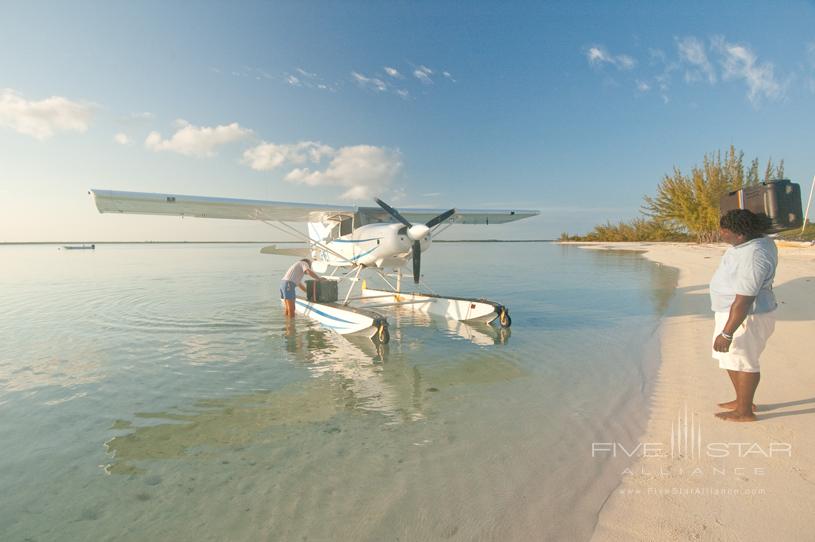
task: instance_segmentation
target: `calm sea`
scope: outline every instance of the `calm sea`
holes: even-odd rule
[[[278,298],[278,282],[290,260],[259,254],[260,245],[97,245],[96,251],[63,251],[54,246],[3,246],[0,255],[0,540],[457,540],[588,539],[598,511],[619,480],[619,465],[591,458],[591,442],[636,439],[646,420],[649,383],[658,362],[654,331],[673,291],[677,273],[632,253],[592,251],[546,243],[436,243],[422,258],[428,285],[441,294],[489,298],[509,306],[513,322],[510,333],[431,318],[405,310],[391,316],[391,344],[379,349],[364,340],[348,340],[301,318],[286,326]]]

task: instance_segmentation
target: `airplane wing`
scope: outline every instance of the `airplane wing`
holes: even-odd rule
[[[284,221],[300,222],[319,221],[326,215],[337,213],[353,213],[357,208],[350,206],[313,204],[196,196],[156,193],[146,193],[91,189],[97,209],[101,213],[114,213],[183,216],[207,218]]]
[[[318,222],[328,215],[339,213],[359,213],[365,217],[364,223],[381,222],[393,222],[392,218],[380,207],[364,207],[255,200],[156,193],[133,192],[91,189],[99,213],[144,214],[209,218],[305,222]],[[462,224],[499,224],[539,215],[539,210],[458,209],[449,221]],[[412,223],[425,223],[448,209],[433,209],[401,208],[400,213]]]
[[[481,209],[456,209],[456,213],[447,221],[459,224],[478,224],[485,225],[506,223],[539,215],[540,211],[535,210]],[[425,223],[449,209],[433,209],[403,208],[399,207],[399,213],[413,224]],[[365,215],[368,223],[373,222],[389,222],[394,220],[380,207],[360,207],[359,212]]]

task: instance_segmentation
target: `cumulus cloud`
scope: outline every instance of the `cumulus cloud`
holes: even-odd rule
[[[260,171],[268,171],[286,165],[300,165],[309,162],[318,163],[325,157],[334,156],[335,150],[331,147],[318,142],[305,141],[292,144],[285,144],[263,143],[245,151],[243,155],[243,161],[253,169]]]
[[[402,167],[400,152],[385,148],[367,145],[359,145],[339,148],[325,170],[320,171],[307,168],[296,168],[287,174],[284,180],[314,186],[323,185],[344,187],[346,191],[340,197],[353,200],[369,199],[389,185]]]
[[[295,166],[284,177],[285,181],[313,186],[333,186],[345,189],[342,198],[354,200],[369,199],[388,187],[402,167],[401,154],[397,151],[382,147],[367,145],[346,146],[336,149],[318,142],[305,141],[291,144],[277,144],[265,142],[246,151],[243,156],[243,162],[256,170],[266,171],[278,168]]]
[[[413,71],[413,76],[424,84],[432,84],[433,82],[430,76],[434,73],[431,69],[423,65],[421,65]]]
[[[183,155],[205,157],[214,155],[219,146],[245,139],[252,135],[252,131],[241,127],[238,123],[234,123],[212,127],[201,127],[195,126],[183,120],[177,120],[176,124],[178,129],[172,137],[164,140],[159,133],[154,131],[149,134],[145,141],[146,148],[155,151],[172,151]]]
[[[124,133],[120,132],[116,134],[115,134],[113,138],[113,140],[117,143],[121,145],[129,145],[131,142],[130,138]]]
[[[20,133],[42,140],[48,139],[58,132],[74,132],[83,133],[87,131],[93,114],[93,106],[72,101],[64,97],[54,96],[38,101],[27,100],[19,93],[12,89],[0,89],[0,126],[6,126]]]
[[[355,82],[361,87],[369,89],[375,92],[381,92],[386,91],[388,87],[386,83],[380,79],[373,77],[368,77],[356,71],[352,71],[351,74]]]
[[[753,105],[757,105],[763,99],[776,99],[782,96],[783,92],[782,86],[774,77],[774,64],[767,62],[759,64],[755,53],[746,46],[727,42],[723,37],[717,37],[713,39],[713,48],[720,54],[724,80],[738,79],[743,80],[748,86],[748,98]]]
[[[404,77],[398,70],[392,67],[386,66],[384,68],[385,73],[392,78],[403,79]]]
[[[586,51],[586,57],[590,65],[599,67],[605,64],[611,65],[620,70],[630,70],[634,68],[636,64],[636,60],[626,54],[614,55],[610,54],[603,46],[591,46]]]
[[[699,80],[703,74],[712,85],[716,82],[716,73],[714,68],[707,56],[704,43],[700,40],[692,36],[677,40],[677,47],[680,61],[689,66],[685,73],[685,77],[686,81],[691,82]]]

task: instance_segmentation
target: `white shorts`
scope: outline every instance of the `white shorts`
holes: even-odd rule
[[[766,313],[756,314],[750,314],[735,332],[728,352],[717,352],[712,349],[712,356],[719,361],[720,368],[730,370],[746,372],[760,372],[759,363],[759,357],[766,345],[768,339],[774,331],[776,320],[776,311]],[[721,333],[729,317],[729,312],[716,312],[713,340]]]

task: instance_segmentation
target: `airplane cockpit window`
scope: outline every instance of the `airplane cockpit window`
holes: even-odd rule
[[[329,218],[328,222],[330,229],[327,239],[329,240],[333,240],[352,233],[354,228],[354,220],[352,216],[335,215]]]

